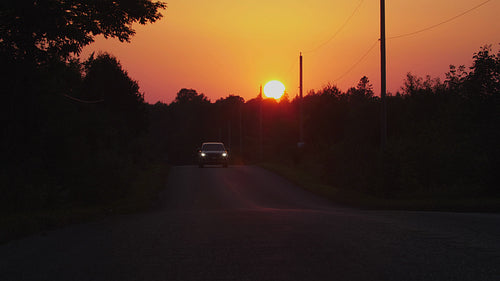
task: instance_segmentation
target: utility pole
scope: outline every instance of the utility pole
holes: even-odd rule
[[[227,139],[227,144],[229,149],[232,149],[231,144],[231,121],[229,118],[227,125],[228,126],[227,129],[227,134],[228,132]]]
[[[240,158],[243,158],[243,136],[242,115],[242,111],[243,103],[240,103],[239,106],[239,148]]]
[[[303,129],[304,131],[303,124],[303,74],[302,54],[300,51],[299,60],[299,93],[300,97],[299,108],[299,141],[298,146],[300,147],[304,145],[304,134]]]
[[[259,113],[259,160],[262,160],[263,158],[263,100],[262,89],[262,85],[260,85],[259,100],[260,98]]]
[[[380,0],[380,40],[381,62],[381,133],[381,141],[380,145],[381,151],[385,151],[387,144],[387,115],[386,92],[386,45],[385,22],[385,0]]]

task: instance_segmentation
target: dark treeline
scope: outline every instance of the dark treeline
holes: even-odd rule
[[[144,159],[143,144],[147,129],[147,117],[146,106],[137,83],[130,78],[116,59],[108,54],[101,54],[91,57],[81,64],[77,61],[52,65],[46,69],[38,69],[23,82],[11,81],[4,85],[16,85],[3,97],[2,110],[3,129],[2,148],[3,165],[1,179],[3,207],[7,206],[24,209],[64,205],[69,202],[97,203],[125,195],[128,184],[142,167]]]
[[[299,133],[299,100],[285,97],[279,101],[265,99],[262,103],[262,159],[260,153],[260,119],[261,101],[258,97],[245,102],[240,96],[230,96],[211,102],[202,94],[190,89],[182,89],[171,104],[159,103],[149,106],[151,130],[155,140],[161,140],[157,149],[172,164],[194,163],[195,149],[202,141],[215,140],[223,141],[230,149],[234,162],[250,162],[261,161],[281,163],[309,171],[335,187],[351,189],[391,198],[409,198],[421,196],[449,196],[466,197],[498,195],[499,126],[500,54],[493,54],[490,46],[485,46],[473,56],[473,65],[469,68],[451,66],[444,82],[430,77],[423,78],[408,74],[401,91],[388,97],[388,151],[380,152],[380,98],[375,96],[368,77],[361,78],[357,86],[344,92],[331,84],[318,91],[312,91],[304,97],[304,140],[306,144],[301,150],[297,148]]]
[[[388,97],[388,151],[380,152],[380,98],[375,96],[368,77],[363,77],[356,86],[344,92],[332,85],[311,92],[303,98],[305,147],[298,149],[299,127],[299,99],[286,96],[279,100],[255,98],[247,101],[235,94],[211,102],[206,96],[191,89],[181,89],[172,103],[146,104],[137,83],[129,77],[116,58],[106,53],[94,55],[82,62],[75,59],[34,67],[12,62],[2,82],[6,91],[2,105],[3,134],[2,141],[3,170],[1,174],[2,210],[18,210],[65,207],[69,204],[100,204],[128,196],[132,183],[140,171],[153,163],[174,164],[194,164],[197,149],[203,141],[223,141],[229,149],[233,164],[271,162],[306,170],[332,186],[393,198],[414,198],[418,196],[498,196],[497,182],[498,178],[499,140],[498,125],[500,74],[500,54],[492,54],[491,47],[483,47],[474,56],[473,64],[469,69],[451,66],[444,82],[429,77],[423,78],[408,74],[401,91]]]
[[[375,97],[369,79],[363,76],[356,86],[344,92],[332,85],[306,95],[303,101],[305,146],[298,150],[299,100],[285,97],[279,101],[256,98],[246,101],[235,94],[212,102],[206,96],[191,89],[181,89],[172,103],[146,104],[136,81],[131,79],[115,57],[107,53],[95,54],[83,60],[77,58],[80,50],[100,34],[127,42],[134,33],[131,24],[154,22],[161,17],[159,10],[165,7],[165,3],[146,1],[5,1],[0,4],[0,65],[2,136],[0,142],[2,165],[0,173],[0,211],[21,211],[107,203],[130,195],[140,172],[155,163],[185,164],[194,162],[197,147],[204,141],[222,141],[229,147],[233,163],[273,162],[306,170],[334,187],[357,190],[387,197],[409,197],[423,195],[470,196],[498,196],[500,57],[499,53],[493,55],[491,47],[483,47],[474,55],[472,67],[451,67],[444,82],[428,77],[422,78],[409,74],[400,92],[388,97],[388,149],[382,153],[379,148],[380,99]]]
[[[1,153],[0,188],[0,211],[25,211],[65,207],[78,205],[85,206],[107,203],[129,195],[130,189],[139,172],[147,167],[147,109],[137,83],[129,77],[116,58],[106,53],[94,55],[83,61],[77,58],[83,47],[91,43],[97,35],[129,41],[135,32],[132,27],[133,23],[145,24],[154,22],[163,16],[159,11],[166,7],[165,3],[140,0],[122,1],[84,1],[56,1],[3,1],[0,5],[0,81],[1,93],[0,113],[2,124],[0,145]]]
[[[197,151],[203,141],[222,141],[230,151],[233,163],[252,162],[260,161],[260,120],[262,110],[262,121],[263,151],[266,159],[271,159],[295,147],[297,139],[296,130],[296,122],[298,117],[295,104],[286,99],[282,99],[279,103],[273,99],[264,99],[262,103],[259,97],[245,102],[242,97],[233,95],[211,102],[204,94],[198,93],[192,89],[181,89],[173,102],[168,105],[160,102],[149,106],[151,127],[150,132],[155,140],[161,140],[157,144],[162,154],[171,164],[192,164],[196,161]]]

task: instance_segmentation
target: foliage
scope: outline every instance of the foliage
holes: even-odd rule
[[[160,19],[163,15],[158,11],[165,8],[166,4],[162,2],[153,2],[149,0],[131,0],[123,1],[101,0],[80,0],[74,1],[52,0],[45,1],[23,0],[21,1],[3,1],[0,5],[0,51],[3,55],[10,56],[16,60],[31,60],[43,63],[54,60],[65,59],[74,54],[79,54],[83,47],[93,42],[95,36],[102,35],[106,38],[115,37],[122,41],[129,41],[135,32],[131,24],[136,23],[144,24],[152,23]]]
[[[132,183],[149,163],[192,164],[195,160],[197,147],[204,141],[223,141],[229,148],[231,157],[236,163],[275,162],[310,172],[322,181],[338,189],[389,198],[499,196],[497,169],[500,159],[498,126],[500,54],[492,55],[491,47],[487,46],[475,54],[471,68],[451,66],[444,82],[430,77],[423,78],[408,74],[400,93],[388,96],[388,149],[382,153],[379,149],[380,98],[375,97],[369,78],[363,76],[357,85],[344,92],[332,84],[303,97],[305,147],[298,148],[300,99],[285,98],[280,100],[256,98],[245,101],[241,96],[233,95],[212,102],[203,94],[193,89],[181,89],[172,103],[145,104],[136,81],[131,79],[115,57],[105,53],[91,56],[83,62],[73,59],[65,61],[60,60],[41,66],[28,61],[9,61],[1,66],[12,71],[1,78],[6,93],[0,112],[5,124],[0,142],[5,169],[0,172],[1,205],[3,210],[51,209],[74,205],[85,206],[106,203],[136,195]]]
[[[490,53],[492,52],[491,46],[488,45],[481,48],[479,52],[475,53],[473,57],[473,64],[470,68],[471,70],[466,80],[468,89],[468,95],[475,95],[481,98],[486,98],[496,94],[497,96],[500,91],[500,49],[496,55]]]
[[[128,183],[141,166],[143,145],[142,140],[145,135],[146,120],[145,105],[137,85],[121,67],[117,59],[107,54],[92,57],[83,64],[73,61],[69,63],[61,63],[46,70],[42,69],[38,71],[37,89],[32,92],[24,91],[26,102],[18,103],[13,95],[7,96],[8,105],[5,119],[9,125],[3,132],[2,147],[6,167],[1,176],[4,208],[36,209],[62,206],[72,202],[93,204],[126,195]],[[91,99],[103,99],[96,103],[84,103]]]
[[[123,130],[132,130],[135,134],[145,129],[145,111],[143,94],[139,92],[139,86],[137,82],[131,79],[116,58],[106,53],[102,53],[95,57],[93,53],[88,60],[84,64],[85,76],[82,82],[82,90],[80,94],[81,98],[88,101],[102,101],[103,107],[112,112],[114,116],[113,120],[107,120],[113,122],[114,127]]]
[[[131,79],[115,57],[107,54],[92,55],[84,64],[75,58],[84,46],[92,42],[95,36],[115,37],[122,41],[129,41],[134,34],[132,24],[154,22],[161,17],[160,10],[166,7],[164,3],[145,0],[117,1],[63,1],[59,0],[41,1],[3,1],[0,5],[0,79],[3,101],[0,105],[0,116],[5,124],[0,141],[3,168],[0,172],[0,210],[20,211],[50,209],[78,205],[89,205],[112,201],[130,194],[130,183],[145,164],[144,155],[153,155],[147,152],[146,137],[147,123],[146,106],[136,81]]]
[[[400,93],[388,96],[389,143],[387,151],[381,152],[379,148],[380,99],[374,96],[373,87],[367,77],[362,77],[356,86],[343,92],[334,85],[328,85],[317,91],[312,91],[303,98],[305,148],[297,149],[298,131],[299,99],[276,101],[272,99],[255,98],[245,102],[241,97],[231,95],[212,103],[194,90],[182,90],[171,104],[155,105],[155,117],[161,112],[169,121],[162,120],[161,130],[170,132],[162,136],[169,147],[164,150],[170,157],[171,163],[193,163],[194,150],[202,141],[217,140],[225,142],[236,157],[247,162],[264,161],[292,165],[297,169],[309,170],[324,182],[341,189],[367,193],[381,197],[394,198],[405,198],[445,196],[451,197],[498,196],[496,185],[498,180],[495,171],[500,156],[498,146],[499,78],[499,55],[493,55],[490,46],[486,46],[473,56],[473,64],[468,70],[463,66],[451,66],[444,82],[429,76],[423,78],[408,73]],[[259,157],[261,133],[263,157]]]

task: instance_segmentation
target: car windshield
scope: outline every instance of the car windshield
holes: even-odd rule
[[[205,144],[202,146],[202,150],[205,151],[223,151],[225,150],[223,144],[219,144],[215,143],[213,144]]]

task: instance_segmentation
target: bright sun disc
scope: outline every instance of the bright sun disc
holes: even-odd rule
[[[273,81],[269,81],[264,87],[264,93],[266,97],[278,99],[283,95],[285,90],[285,86],[281,82],[276,80],[271,80]]]

